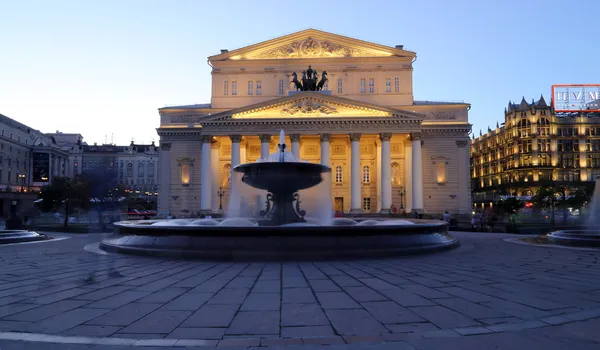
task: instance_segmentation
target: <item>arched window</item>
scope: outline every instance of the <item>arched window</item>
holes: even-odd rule
[[[370,183],[370,170],[369,166],[364,166],[363,169],[363,183],[366,184]]]
[[[343,182],[343,174],[342,167],[338,165],[338,166],[335,167],[335,183],[340,184]]]
[[[148,176],[149,178],[153,178],[154,177],[155,167],[154,163],[152,161],[148,166]]]
[[[391,166],[391,179],[392,185],[400,185],[400,168],[398,163],[393,163]]]
[[[138,177],[144,177],[144,165],[143,163],[139,163],[138,166]]]
[[[186,164],[181,166],[181,181],[182,185],[189,185],[190,183],[191,172],[190,171],[190,166]]]
[[[132,177],[133,175],[133,165],[132,163],[128,163],[127,168],[127,177]]]
[[[546,136],[550,135],[550,123],[548,119],[546,118],[540,118],[537,123],[538,125],[538,134],[541,135]]]
[[[223,169],[223,181],[222,186],[225,187],[229,187],[231,182],[231,168],[230,164],[226,164]]]
[[[525,137],[529,136],[530,132],[531,123],[526,119],[522,119],[522,120],[518,122],[518,136],[521,137]]]

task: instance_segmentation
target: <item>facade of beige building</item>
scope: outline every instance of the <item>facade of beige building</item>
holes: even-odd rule
[[[389,47],[316,30],[309,29],[232,51],[224,50],[219,54],[208,58],[212,71],[212,95],[210,104],[179,106],[160,108],[160,161],[158,210],[182,217],[218,211],[220,199],[226,211],[229,197],[231,169],[239,164],[256,161],[276,151],[281,129],[285,130],[288,149],[303,160],[331,166],[332,198],[335,211],[356,213],[397,211],[469,213],[471,208],[468,143],[471,126],[468,122],[469,103],[418,101],[414,99],[412,74],[416,53],[404,50],[402,46]],[[320,91],[297,91],[294,82],[294,72],[298,80],[307,70],[312,70],[320,83],[325,71],[327,80]],[[216,195],[221,187],[224,194],[221,199]]]
[[[471,173],[474,208],[490,207],[501,196],[516,196],[529,200],[541,186],[554,186],[567,188],[567,192],[591,184],[600,173],[600,112],[555,112],[551,105],[541,96],[539,100],[529,103],[523,98],[520,103],[509,103],[505,110],[503,123],[473,139],[470,148]]]

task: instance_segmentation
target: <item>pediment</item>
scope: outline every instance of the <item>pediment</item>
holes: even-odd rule
[[[291,119],[296,118],[301,119],[310,118],[396,118],[422,120],[422,115],[416,113],[392,109],[385,107],[361,102],[349,99],[324,94],[317,92],[303,92],[294,95],[249,106],[213,115],[205,119],[205,121],[216,121],[230,119],[240,120],[241,119]]]
[[[253,45],[209,57],[210,61],[223,60],[250,60],[283,59],[360,57],[387,57],[391,56],[410,57],[416,57],[415,53],[401,49],[368,42],[339,35],[312,29],[302,31]]]

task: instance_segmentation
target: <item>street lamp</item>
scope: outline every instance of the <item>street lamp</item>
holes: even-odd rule
[[[21,179],[21,187],[20,192],[23,192],[24,188],[24,183],[26,175],[24,174],[18,174],[18,178]]]
[[[398,193],[400,197],[400,209],[404,209],[403,200],[405,194],[403,186],[400,186],[398,192]]]
[[[222,198],[224,194],[223,188],[221,187],[220,186],[218,192],[217,190],[217,194],[219,197],[219,210],[221,211],[223,210],[222,203]]]

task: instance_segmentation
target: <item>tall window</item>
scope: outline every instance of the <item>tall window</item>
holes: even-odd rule
[[[154,176],[155,167],[154,163],[150,162],[152,163],[149,163],[148,168],[148,176],[149,178],[153,178]]]
[[[360,83],[360,91],[361,93],[365,93],[366,91],[366,80],[365,78],[361,78]]]
[[[521,137],[525,137],[529,136],[531,124],[529,120],[525,119],[522,119],[518,124],[518,136]]]
[[[386,78],[385,86],[385,90],[387,93],[391,92],[391,78]]]
[[[278,94],[280,95],[284,95],[284,80],[279,80],[279,89]]]
[[[391,181],[393,185],[399,185],[400,183],[400,178],[399,174],[400,172],[400,168],[398,163],[393,163],[391,167]]]
[[[191,172],[190,171],[190,166],[188,165],[182,165],[181,168],[181,184],[184,185],[189,185],[190,183]]]
[[[232,95],[237,95],[237,81],[232,81],[231,86],[232,91]]]
[[[369,166],[364,166],[363,169],[363,183],[366,184],[370,183],[370,170]]]
[[[400,81],[399,77],[395,77],[394,80],[395,87],[395,91],[396,93],[400,92]]]
[[[262,83],[259,79],[259,81],[256,81],[256,95],[261,95],[262,93]]]
[[[546,118],[540,118],[537,123],[538,123],[538,134],[543,136],[547,136],[550,135],[550,123],[548,119]]]
[[[248,95],[253,95],[253,81],[248,81]]]
[[[224,96],[227,96],[229,92],[228,91],[229,87],[229,83],[226,79],[223,84],[223,92]]]
[[[335,183],[340,184],[343,182],[343,174],[342,167],[340,166],[336,166],[335,171]]]
[[[138,177],[144,177],[144,164],[142,163],[141,162],[138,166]]]
[[[343,82],[342,78],[338,78],[337,81],[337,91],[339,94],[343,93]]]
[[[373,93],[375,92],[374,85],[374,78],[369,78],[369,93]]]
[[[371,201],[370,197],[363,197],[363,210],[368,211],[372,210],[371,209]]]
[[[132,163],[128,163],[127,168],[127,177],[132,177],[133,171],[133,165]]]

